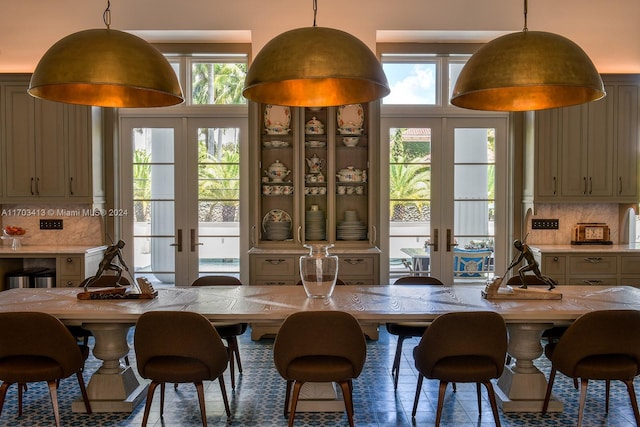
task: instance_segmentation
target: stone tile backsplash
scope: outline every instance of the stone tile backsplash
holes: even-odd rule
[[[89,205],[1,205],[1,224],[3,228],[8,225],[23,227],[27,231],[22,241],[23,245],[77,246],[99,246],[104,244],[104,236],[103,217],[95,214]],[[63,230],[40,230],[40,219],[63,219]],[[10,245],[11,241],[3,240],[3,245]]]

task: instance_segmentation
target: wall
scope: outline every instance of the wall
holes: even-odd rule
[[[77,246],[99,246],[103,244],[103,217],[90,215],[92,211],[89,205],[2,205],[0,208],[2,213],[1,222],[2,228],[9,225],[23,227],[27,231],[22,241],[23,245]],[[40,230],[40,219],[63,219],[63,230]],[[10,246],[11,240],[3,240],[4,246]]]
[[[619,205],[615,204],[541,204],[536,206],[536,211],[535,215],[531,215],[531,211],[527,216],[526,223],[527,236],[525,241],[529,244],[557,244],[566,245],[570,244],[573,227],[576,223],[583,222],[596,222],[607,223],[610,228],[610,232],[611,240],[615,243],[619,243],[620,236],[624,231],[624,226],[619,219]],[[531,218],[548,219],[559,219],[559,230],[531,230]]]
[[[520,31],[523,27],[523,1],[513,0],[404,0],[397,2],[385,0],[319,0],[318,4],[317,25],[345,30],[360,38],[373,50],[376,42],[407,41],[489,41],[498,32]],[[160,37],[158,41],[227,41],[252,42],[254,56],[267,41],[286,30],[313,25],[312,0],[243,0],[227,1],[205,0],[111,0],[111,28],[123,30],[148,31],[147,36],[164,31],[174,32]],[[637,45],[640,35],[640,27],[637,22],[640,11],[640,2],[636,0],[537,0],[528,4],[528,30],[555,32],[569,38],[581,46],[592,59],[600,73],[640,73],[640,50]],[[32,72],[39,59],[52,44],[68,34],[92,28],[106,28],[101,18],[107,2],[82,0],[48,1],[28,1],[0,0],[0,72]]]

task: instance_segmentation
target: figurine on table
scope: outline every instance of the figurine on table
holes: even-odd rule
[[[117,243],[108,247],[105,252],[93,280],[89,280],[85,285],[85,292],[90,284],[102,276],[107,271],[116,271],[116,281],[115,279],[116,286],[118,286],[124,268],[128,273],[128,268],[122,257],[121,249],[125,246],[125,242],[120,239]],[[115,258],[120,265],[119,265],[114,262]]]
[[[527,289],[526,278],[526,271],[532,271],[536,277],[549,286],[549,291],[555,288],[557,284],[554,280],[549,277],[542,275],[540,271],[539,266],[527,244],[519,240],[514,240],[514,246],[519,252],[514,258],[507,269],[507,272],[514,267],[524,259],[526,262],[518,271],[522,283],[520,288]]]

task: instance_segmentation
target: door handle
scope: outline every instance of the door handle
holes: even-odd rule
[[[451,252],[452,248],[453,247],[458,246],[458,244],[454,242],[452,242],[452,236],[451,229],[447,229],[447,252]]]
[[[427,243],[427,245],[432,247],[433,248],[433,252],[437,252],[439,247],[439,241],[438,243],[439,236],[439,232],[438,234],[439,229],[434,229],[432,235],[433,235],[433,239],[431,243]]]
[[[180,252],[182,252],[182,229],[178,229],[177,232],[177,238],[175,243],[170,244],[170,246],[172,246],[177,247],[177,251]]]
[[[194,229],[190,229],[190,244],[191,252],[195,252],[196,248],[196,246],[202,246],[203,244],[204,243],[197,242],[196,230]]]

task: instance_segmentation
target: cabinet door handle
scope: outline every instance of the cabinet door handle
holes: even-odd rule
[[[170,246],[172,246],[177,247],[177,251],[180,252],[182,252],[182,229],[178,229],[177,232],[177,242],[170,244]]]
[[[70,195],[74,195],[73,186],[73,177],[70,177],[69,184],[69,191]]]
[[[554,175],[553,180],[553,195],[556,195],[557,193],[557,179]]]
[[[286,261],[283,259],[266,259],[265,261],[270,264],[274,265],[278,265]]]
[[[599,285],[603,284],[603,281],[601,280],[583,280],[583,284],[584,283],[588,285]]]
[[[356,259],[348,258],[344,258],[343,261],[352,265],[356,265],[364,262],[364,259],[360,258]]]
[[[599,263],[604,259],[600,257],[586,257],[582,259],[589,263],[596,264],[594,263]]]
[[[622,195],[622,177],[619,177],[618,182],[619,180],[619,185],[618,194],[621,195]]]
[[[194,229],[190,229],[190,244],[191,252],[195,252],[197,246],[202,246],[203,244],[204,243],[197,242],[196,230]]]
[[[36,186],[35,191],[36,189],[36,195],[39,195],[39,177],[36,177]]]
[[[300,226],[298,226],[297,231],[297,237],[298,243],[302,243],[301,233],[302,229],[302,227]]]
[[[34,188],[34,179],[35,178],[31,177],[30,184],[30,191],[31,195],[35,195]]]
[[[593,194],[592,193],[592,179],[593,178],[589,177],[589,195]]]
[[[583,177],[583,194],[586,195],[588,191],[587,190],[587,177]]]
[[[255,237],[256,229],[256,225],[252,226],[251,241],[252,248],[253,247],[255,247],[256,241]]]
[[[377,238],[377,228],[374,226],[372,226],[371,229],[372,237],[370,241],[370,245],[374,246],[376,244]]]

